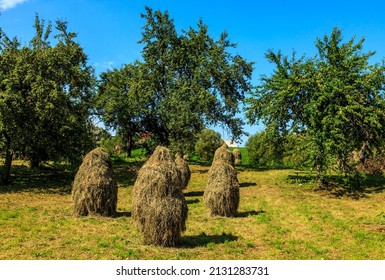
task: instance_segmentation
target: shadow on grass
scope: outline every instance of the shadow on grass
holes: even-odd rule
[[[222,235],[206,235],[203,231],[200,235],[194,236],[185,236],[181,237],[181,238],[177,246],[177,247],[182,248],[189,248],[204,247],[208,245],[209,244],[221,244],[227,242],[233,241],[237,241],[238,237],[231,234],[222,233]]]
[[[236,217],[240,218],[244,218],[252,216],[254,216],[265,213],[265,211],[263,210],[256,211],[254,210],[250,210],[252,211],[248,211],[237,213]]]
[[[202,191],[192,191],[184,193],[185,198],[186,197],[190,197],[203,196],[204,192]]]
[[[58,168],[45,166],[44,168],[32,169],[26,166],[12,166],[12,171],[10,184],[5,186],[0,186],[0,193],[30,192],[53,193],[66,195],[71,193],[71,186],[75,173],[72,167],[62,165]]]
[[[316,179],[316,176],[308,171],[293,171],[293,174],[289,174],[287,177],[287,181],[290,183],[299,183],[303,184],[308,183],[314,181],[315,183]]]
[[[293,167],[285,166],[261,166],[250,164],[243,164],[241,165],[237,165],[236,168],[237,171],[253,171],[260,172],[274,170],[288,170],[293,169]]]
[[[115,215],[116,218],[123,217],[131,217],[132,213],[131,215],[131,212],[127,211],[128,212],[117,212]]]
[[[240,188],[250,187],[258,185],[254,182],[242,182],[244,183],[240,183]]]
[[[322,186],[318,186],[315,190],[323,192],[327,195],[338,198],[345,197],[349,197],[356,200],[367,197],[369,194],[380,193],[385,190],[385,178],[383,174],[377,175],[365,175],[359,184],[352,184],[346,183],[346,179],[342,176],[334,175],[326,177]],[[313,180],[315,181],[315,177]]]
[[[137,177],[138,172],[141,167],[143,164],[143,162],[137,162],[133,163],[126,163],[114,164],[113,168],[115,176],[117,182],[120,187],[126,187],[133,186]]]
[[[189,204],[195,204],[200,202],[200,200],[198,199],[193,199],[189,200],[186,200],[186,203]]]
[[[72,183],[76,174],[78,167],[62,164],[64,165],[46,165],[40,168],[35,169],[31,169],[25,165],[16,165],[12,166],[10,183],[5,186],[0,186],[0,193],[30,192],[47,193],[52,193],[66,195],[71,194]],[[133,186],[136,179],[138,171],[144,162],[126,162],[122,160],[114,161],[113,168],[117,182],[120,187],[124,187]]]

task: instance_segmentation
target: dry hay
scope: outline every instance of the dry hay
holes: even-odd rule
[[[185,224],[187,217],[187,206],[186,201],[182,192],[182,178],[181,173],[170,152],[167,148],[158,146],[152,155],[139,171],[138,176],[133,189],[132,206],[132,216],[136,223],[140,232],[143,233],[144,243],[165,246],[175,246],[176,242],[180,239],[181,232],[185,230]]]
[[[178,152],[175,158],[175,162],[181,173],[182,186],[182,190],[183,189],[187,188],[189,181],[191,177],[191,173],[190,169],[188,165]]]
[[[206,187],[204,194],[204,200],[206,205],[210,210],[211,215],[225,216],[230,217],[236,215],[239,203],[239,184],[236,171],[232,165],[221,162],[215,162],[210,168],[208,174],[208,179]]]
[[[72,198],[74,205],[74,213],[79,216],[93,215],[112,216],[116,214],[117,198],[117,192],[118,190],[110,158],[107,152],[102,148],[96,148],[87,154],[84,158],[75,177],[72,187]]]
[[[185,161],[189,161],[190,159],[190,155],[188,154],[184,154],[183,158]]]
[[[230,165],[233,166],[235,165],[235,161],[234,156],[228,149],[228,145],[224,144],[216,150],[214,156],[212,165],[213,164],[214,166],[214,163],[222,162]]]
[[[236,148],[232,151],[232,152],[234,156],[235,160],[235,165],[239,165],[242,164],[242,155],[240,149]]]

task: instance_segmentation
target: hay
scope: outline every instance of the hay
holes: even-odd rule
[[[232,152],[234,156],[235,160],[235,165],[241,165],[242,163],[242,155],[240,149],[236,148],[232,151]]]
[[[225,144],[224,144],[216,150],[214,154],[213,162],[212,164],[220,162],[221,162],[232,165],[233,167],[235,164],[235,159],[233,154],[228,150],[228,146]]]
[[[188,154],[184,154],[183,158],[185,161],[189,161],[190,159],[190,155]]]
[[[229,164],[222,162],[214,162],[210,168],[208,174],[208,179],[205,191],[204,192],[204,198],[205,204],[210,210],[211,215],[225,216],[229,217],[236,216],[237,211],[239,203],[239,184],[236,172],[233,166]]]
[[[181,172],[177,166],[170,152],[167,148],[158,146],[152,155],[139,171],[138,176],[133,189],[132,206],[132,216],[136,223],[140,232],[143,233],[144,243],[165,246],[175,246],[176,242],[180,239],[181,232],[185,230],[185,224],[187,217],[187,205],[182,190],[182,179]]]
[[[93,215],[112,216],[116,214],[117,196],[117,184],[114,178],[114,174],[111,161],[107,152],[101,148],[96,148],[90,152],[85,156],[81,165],[75,177],[72,187],[72,198],[74,205],[74,213],[79,216]]]
[[[182,190],[183,189],[187,188],[189,181],[191,177],[191,172],[188,165],[178,152],[175,158],[175,162],[181,173],[182,186]]]

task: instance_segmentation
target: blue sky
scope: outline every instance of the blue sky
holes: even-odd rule
[[[365,36],[364,51],[377,51],[372,61],[379,62],[385,57],[385,3],[381,1],[329,1],[250,1],[240,0],[236,1],[168,0],[161,1],[121,0],[68,0],[64,1],[54,0],[47,1],[39,0],[0,0],[0,25],[9,37],[17,36],[23,43],[27,43],[34,34],[33,25],[35,13],[45,20],[68,19],[70,30],[78,33],[78,40],[89,57],[90,64],[94,66],[97,73],[140,59],[142,46],[136,43],[141,39],[141,31],[144,21],[140,16],[146,5],[156,10],[168,10],[178,30],[186,29],[190,26],[195,27],[199,18],[208,25],[210,34],[216,39],[224,29],[228,32],[233,43],[237,43],[237,48],[233,51],[249,61],[256,62],[252,83],[257,86],[261,74],[270,74],[273,68],[266,61],[264,55],[268,49],[280,50],[289,55],[294,49],[299,54],[315,55],[314,43],[316,38],[330,33],[334,26],[341,28],[345,39],[348,40],[354,36],[359,39]],[[260,125],[246,126],[245,130],[252,134],[261,129]],[[224,138],[229,137],[223,129],[218,128],[218,132],[222,133]],[[243,137],[241,145],[246,141],[248,137]]]

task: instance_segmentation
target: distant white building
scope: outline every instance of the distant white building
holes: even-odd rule
[[[229,140],[224,140],[224,141],[228,147],[233,147],[234,148],[238,147],[237,143],[235,141]]]

